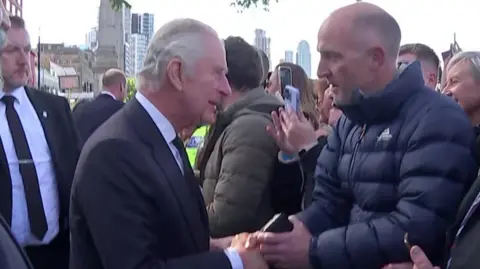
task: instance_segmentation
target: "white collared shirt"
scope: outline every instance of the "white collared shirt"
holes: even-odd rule
[[[175,158],[178,165],[183,174],[183,162],[180,154],[177,149],[173,144],[173,140],[175,139],[177,135],[175,130],[173,126],[167,118],[140,92],[136,92],[135,97],[137,100],[147,112],[150,116],[154,122],[160,132],[164,138],[167,142],[172,153]],[[224,250],[224,251],[230,262],[233,269],[243,269],[243,263],[238,252],[232,248],[228,248]]]
[[[116,98],[111,92],[107,91],[103,90],[105,91],[101,91],[100,94],[103,94],[111,96],[115,101],[116,99]]]
[[[49,147],[39,118],[23,87],[19,87],[10,94],[16,98],[14,106],[22,124],[36,170],[48,228],[47,232],[42,241],[38,240],[30,231],[30,226],[27,205],[22,177],[20,173],[18,160],[6,116],[5,111],[6,108],[4,103],[0,101],[0,135],[8,164],[12,183],[12,217],[11,230],[17,241],[21,246],[47,244],[59,233],[59,205],[57,184],[53,164]],[[2,91],[0,91],[0,99],[6,94]]]

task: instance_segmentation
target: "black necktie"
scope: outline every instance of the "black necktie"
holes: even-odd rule
[[[184,174],[187,175],[187,174],[191,169],[186,151],[182,141],[179,136],[175,136],[177,137],[172,141],[173,144],[177,149],[179,153],[182,160]]]
[[[43,239],[48,228],[39,186],[38,177],[28,144],[25,133],[20,120],[19,116],[14,107],[15,97],[11,96],[4,96],[1,100],[5,103],[6,109],[6,116],[13,141],[19,164],[20,172],[23,182],[25,195],[27,203],[28,213],[31,231],[39,240]]]

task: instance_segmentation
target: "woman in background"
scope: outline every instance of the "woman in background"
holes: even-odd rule
[[[280,67],[286,67],[291,70],[292,78],[292,86],[296,88],[300,91],[300,97],[301,109],[304,115],[308,120],[311,124],[314,130],[317,130],[319,127],[319,115],[317,111],[316,106],[314,95],[313,88],[308,77],[303,68],[298,65],[292,63],[288,63],[280,63],[271,74],[269,82],[267,86],[267,92],[276,96],[283,100],[281,96],[281,85],[279,75],[279,71]]]

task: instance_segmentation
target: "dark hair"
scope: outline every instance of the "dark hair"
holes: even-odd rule
[[[242,92],[250,90],[259,87],[261,83],[261,79],[263,75],[262,66],[260,58],[257,49],[246,42],[243,38],[230,36],[224,41],[227,61],[228,72],[226,76],[231,86],[236,90]]]
[[[25,29],[25,23],[24,19],[18,16],[9,16],[10,21],[12,29],[13,28],[18,28]]]
[[[413,43],[409,44],[405,44],[400,47],[399,52],[399,56],[406,54],[414,54],[417,59],[427,61],[432,64],[434,68],[438,69],[440,65],[440,61],[439,58],[433,49],[426,45],[421,43]]]

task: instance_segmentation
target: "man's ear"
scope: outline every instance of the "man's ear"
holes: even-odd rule
[[[183,68],[183,62],[178,58],[174,58],[167,64],[166,71],[166,75],[170,82],[176,90],[181,91],[183,90],[183,85],[182,87],[184,77],[183,76],[182,72]]]
[[[386,58],[386,54],[384,50],[382,48],[378,47],[374,47],[369,50],[369,52],[368,52],[371,57],[371,63],[374,69],[377,69],[384,65]]]

